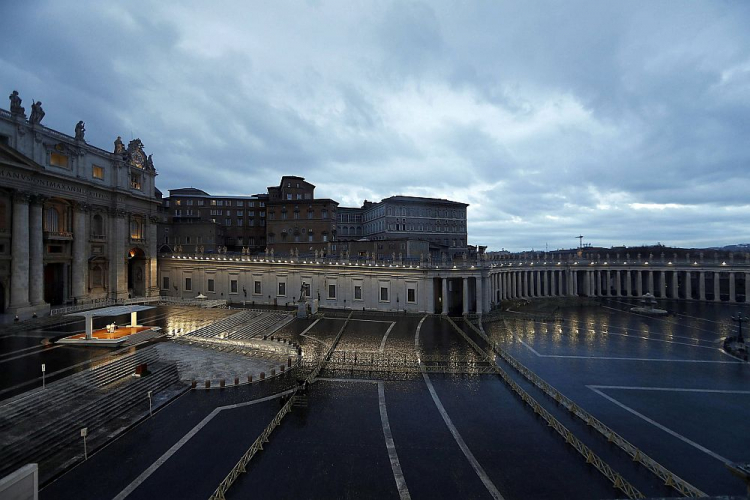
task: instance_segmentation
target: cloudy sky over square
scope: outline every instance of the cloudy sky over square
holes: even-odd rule
[[[684,2],[561,2],[152,2],[36,1],[5,4],[0,57],[0,85],[8,93],[17,89],[28,111],[33,99],[43,101],[46,126],[72,134],[78,119],[86,122],[86,141],[109,151],[116,137],[141,138],[159,173],[156,184],[163,192],[192,185],[215,195],[259,194],[285,174],[302,176],[317,186],[315,194],[351,206],[397,194],[440,197],[469,203],[469,243],[513,250],[573,248],[583,233],[585,242],[601,246],[652,244],[698,247],[750,242],[750,3],[742,1]]]

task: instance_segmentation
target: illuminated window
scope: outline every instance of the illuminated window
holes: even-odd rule
[[[103,180],[104,178],[104,169],[101,167],[93,164],[92,169],[92,174],[93,178]]]
[[[53,152],[50,155],[50,165],[59,167],[68,168],[68,156],[59,153]]]

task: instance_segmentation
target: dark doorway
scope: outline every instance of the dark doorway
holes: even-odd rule
[[[136,247],[131,249],[128,254],[128,292],[131,297],[140,297],[145,296],[146,286],[146,262],[145,255],[142,249]]]
[[[54,263],[44,265],[44,300],[51,305],[60,305],[64,303],[64,264],[60,263]]]

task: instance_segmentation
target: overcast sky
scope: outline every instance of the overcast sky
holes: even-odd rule
[[[241,195],[263,192],[284,174],[301,175],[317,186],[315,194],[351,206],[397,194],[441,197],[469,203],[469,243],[513,250],[571,248],[582,233],[584,242],[602,246],[652,244],[710,246],[750,241],[750,1],[506,2],[367,2],[61,1],[5,2],[0,42],[0,87],[5,94],[18,90],[28,111],[32,99],[41,100],[46,113],[43,124],[72,135],[76,121],[85,120],[88,143],[110,150],[116,136],[141,138],[158,171],[157,185],[163,192],[192,185],[213,194]]]

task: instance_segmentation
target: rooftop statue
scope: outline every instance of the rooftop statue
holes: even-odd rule
[[[42,120],[45,115],[41,105],[42,105],[41,101],[33,102],[32,100],[32,109],[29,121],[32,124],[39,124]]]
[[[9,97],[10,101],[10,109],[11,115],[20,115],[25,116],[25,109],[21,106],[22,100],[19,95],[15,89]]]
[[[115,154],[121,154],[125,152],[125,147],[123,142],[122,141],[120,136],[118,136],[114,143],[115,148],[114,151]]]
[[[84,136],[85,132],[85,124],[83,121],[79,121],[76,125],[75,130],[75,140],[79,141],[83,141],[85,142]]]

